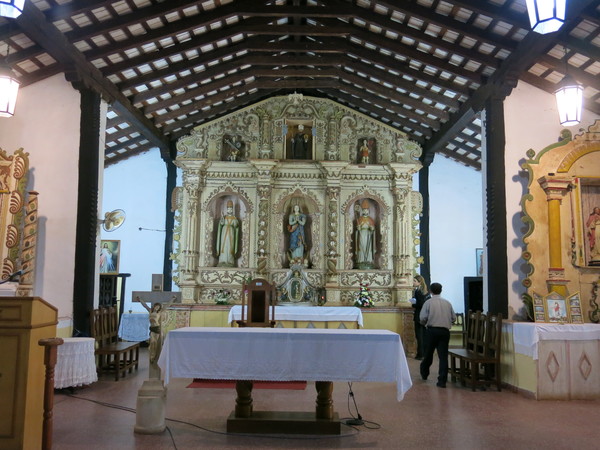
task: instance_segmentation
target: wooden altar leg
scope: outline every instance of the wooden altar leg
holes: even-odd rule
[[[316,410],[316,419],[333,419],[334,414],[333,411],[333,402],[332,398],[333,384],[334,383],[330,382],[316,381],[315,386],[317,391]]]
[[[45,375],[44,400],[43,426],[42,443],[42,450],[48,450],[52,448],[53,414],[54,386],[54,371],[57,360],[57,347],[65,342],[60,338],[49,338],[47,339],[40,339],[38,342],[39,345],[44,347],[44,363],[46,368]]]
[[[237,380],[236,383],[236,390],[237,394],[235,410],[235,418],[248,418],[252,416],[253,404],[252,396],[253,382],[246,380]]]

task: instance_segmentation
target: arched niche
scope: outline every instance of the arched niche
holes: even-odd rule
[[[346,216],[352,227],[347,227],[348,232],[347,240],[350,244],[350,259],[351,264],[346,264],[346,268],[361,270],[381,269],[381,263],[384,246],[382,240],[381,226],[382,222],[383,209],[378,199],[368,194],[363,195],[359,195],[349,201],[347,205]],[[372,247],[370,258],[365,258],[364,254],[365,250],[366,228],[370,220],[373,227],[371,248]]]
[[[248,258],[247,251],[249,239],[248,236],[248,205],[245,198],[238,193],[230,191],[226,191],[218,194],[209,201],[208,208],[211,225],[212,225],[210,250],[211,260],[210,266],[217,267],[243,267]],[[231,204],[233,216],[238,220],[237,235],[237,246],[232,265],[224,263],[219,257],[219,252],[217,248],[222,241],[223,237],[219,240],[220,230],[223,235],[223,227],[219,225],[223,219],[227,220],[228,212],[228,208]]]
[[[279,214],[281,218],[281,230],[283,238],[280,241],[279,251],[280,255],[281,267],[289,268],[294,265],[301,265],[306,268],[311,268],[314,262],[310,259],[314,249],[313,244],[319,239],[313,235],[316,228],[316,214],[318,211],[318,207],[315,201],[310,197],[300,192],[296,192],[282,199],[280,206]],[[296,206],[299,210],[299,213],[306,216],[306,220],[303,226],[304,251],[303,256],[301,261],[292,256],[290,246],[293,239],[292,235],[297,233],[297,227],[298,223],[290,217],[294,214]]]

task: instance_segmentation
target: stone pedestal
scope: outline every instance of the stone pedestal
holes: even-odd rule
[[[166,428],[165,419],[166,397],[166,389],[160,379],[152,379],[145,380],[138,392],[136,411],[136,424],[134,430],[135,433],[144,434],[158,434],[163,432]]]

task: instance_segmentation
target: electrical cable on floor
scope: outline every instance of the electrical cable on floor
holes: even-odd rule
[[[309,436],[289,435],[276,435],[274,434],[266,435],[246,433],[231,433],[218,431],[209,429],[193,423],[176,419],[165,418],[165,420],[176,423],[187,425],[214,434],[226,436],[247,437],[251,437],[273,439],[287,439],[304,440],[327,439],[336,439],[354,436],[360,431],[355,426],[347,425],[348,428],[355,431],[344,435],[313,435]],[[108,403],[88,398],[75,395],[71,393],[67,393],[66,396],[73,398],[86,401],[110,408],[136,413],[136,409]],[[172,433],[169,427],[166,427],[173,443],[173,447],[177,450],[177,447]],[[342,420],[340,425],[346,425]]]
[[[341,422],[358,430],[357,426],[363,426],[368,429],[380,429],[381,425],[375,422],[364,420],[360,413],[359,414],[358,408],[354,394],[352,390],[352,383],[348,382],[349,391],[348,394],[348,411],[351,417],[352,418],[347,418],[341,419]],[[354,405],[354,409],[356,412],[356,417],[352,412],[350,406],[350,400],[351,398]]]

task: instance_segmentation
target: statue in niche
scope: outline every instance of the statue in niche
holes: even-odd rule
[[[298,124],[296,131],[292,135],[290,143],[291,153],[291,159],[310,159],[312,152],[312,138],[311,134],[306,131],[304,124]]]
[[[218,258],[218,267],[235,267],[235,257],[238,247],[239,221],[234,214],[233,205],[233,201],[227,200],[226,214],[222,216],[219,222],[216,243],[216,251]]]
[[[355,267],[358,269],[370,269],[374,268],[375,242],[375,223],[374,219],[370,217],[370,205],[368,199],[363,199],[360,205],[360,208],[356,208],[360,213],[356,221],[355,240]]]
[[[225,134],[222,141],[223,149],[222,160],[233,161],[231,162],[239,161],[242,159],[245,147],[245,143],[239,135],[235,135]]]
[[[292,211],[288,218],[288,230],[290,234],[289,239],[289,247],[288,252],[290,261],[290,265],[295,264],[305,264],[304,254],[307,246],[305,236],[305,227],[307,220],[307,216],[301,210],[300,206],[297,202],[293,207]]]
[[[600,207],[594,207],[586,222],[586,225],[588,238],[590,254],[590,260],[589,265],[600,265]]]
[[[358,147],[358,164],[370,164],[376,148],[376,138],[363,138],[359,140]]]

